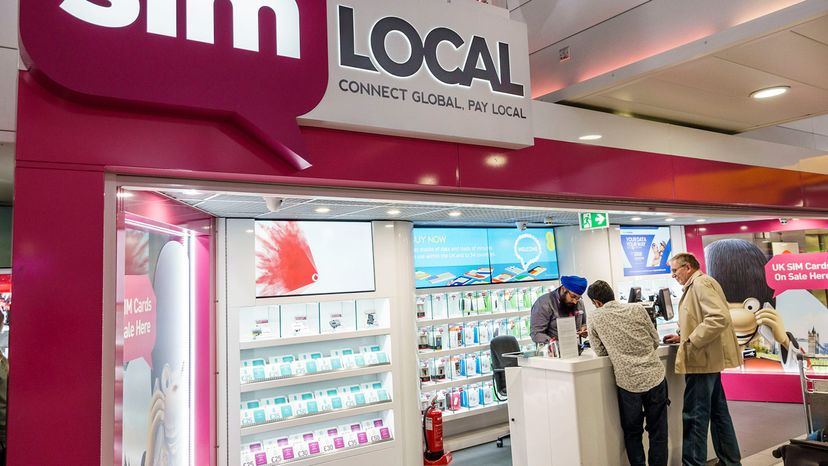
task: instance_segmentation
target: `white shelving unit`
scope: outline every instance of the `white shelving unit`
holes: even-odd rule
[[[366,444],[351,444],[328,451],[318,451],[284,462],[294,465],[328,463],[346,466],[373,464],[383,461],[393,464],[406,464],[404,444],[418,441],[420,432],[408,432],[403,423],[407,414],[404,370],[410,372],[416,358],[402,353],[403,337],[414,328],[409,322],[402,323],[399,316],[410,315],[410,285],[398,283],[393,270],[411,269],[410,246],[398,239],[411,225],[394,223],[394,230],[375,223],[373,227],[375,292],[255,299],[254,235],[247,233],[254,228],[252,219],[225,219],[219,226],[219,270],[226,271],[218,279],[226,283],[217,296],[220,306],[220,358],[218,365],[221,379],[218,396],[220,406],[218,424],[221,428],[218,457],[220,466],[241,466],[241,453],[253,451],[251,446],[284,440],[292,445],[313,433],[313,441],[323,438],[354,438],[356,425],[375,427],[378,420],[390,431],[390,437],[374,437]],[[281,403],[300,406],[307,400],[341,398],[343,404],[357,393],[368,394],[372,390],[385,391],[377,402],[267,422],[256,416],[256,424],[241,426],[242,410],[246,416]],[[309,374],[296,371],[293,365],[311,360],[340,361],[342,368]],[[242,382],[240,370],[261,367],[273,379],[264,380],[257,371],[255,381]],[[295,375],[275,378],[277,364],[281,367],[288,363]],[[342,309],[341,326],[334,328],[331,311],[338,306]],[[365,357],[370,353],[386,355],[378,361]],[[303,308],[307,315],[300,321]]]
[[[464,287],[442,287],[417,290],[415,310],[421,317],[413,316],[418,333],[442,326],[465,326],[470,323],[488,322],[492,323],[518,319],[530,319],[531,305],[543,293],[550,291],[558,286],[558,282],[518,282]],[[446,445],[463,448],[490,441],[508,432],[505,414],[506,402],[499,402],[495,399],[493,403],[471,407],[463,407],[456,411],[444,409],[443,414],[446,428],[454,432],[446,434]],[[504,298],[508,290],[516,296],[528,293],[524,300],[510,301],[511,308],[507,308],[505,301],[497,304],[483,302],[479,309],[462,309],[459,313],[456,308],[449,308],[449,295],[456,293],[475,293],[481,298],[484,291],[489,299],[500,299],[502,294]],[[493,381],[493,376],[491,372],[435,382],[418,382],[418,398],[424,393],[439,393],[470,385],[478,385]],[[482,344],[465,345],[443,349],[418,349],[417,357],[420,362],[459,355],[478,353],[483,356],[491,348],[487,342]],[[516,337],[521,346],[533,344],[527,329],[508,333]],[[445,309],[435,310],[433,303],[426,305],[424,301],[435,295],[443,297]],[[500,413],[493,424],[486,425],[493,413]],[[444,334],[442,344],[450,336]],[[491,324],[490,329],[494,332],[496,327]],[[478,422],[475,416],[482,416]]]

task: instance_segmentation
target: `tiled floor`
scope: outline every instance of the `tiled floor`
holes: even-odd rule
[[[743,466],[770,466],[780,464],[779,460],[772,457],[771,452],[776,446],[805,433],[804,411],[801,405],[793,404],[743,402],[730,402],[729,404],[743,457]],[[454,466],[475,466],[484,464],[488,466],[511,466],[511,452],[508,439],[503,448],[497,448],[494,443],[482,445],[459,451],[454,453]]]

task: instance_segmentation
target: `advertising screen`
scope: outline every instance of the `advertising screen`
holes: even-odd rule
[[[490,283],[491,271],[489,261],[486,229],[462,228],[414,228],[413,233],[415,274],[416,287],[420,288]]]
[[[422,288],[556,279],[559,275],[555,248],[554,233],[552,229],[531,229],[523,231],[505,228],[496,229],[476,228],[414,228],[413,233],[415,276],[416,288]]]
[[[537,280],[547,280],[559,278],[554,232],[550,229],[529,229],[522,231],[510,228],[488,229],[488,238],[490,253],[490,262],[492,269],[492,283],[498,283]]]
[[[370,222],[262,221],[256,221],[255,227],[256,298],[268,297],[374,291],[375,285],[372,227]]]
[[[667,262],[671,255],[670,227],[633,227],[627,226],[620,229],[621,246],[624,253],[624,276],[632,276],[662,274],[670,273],[670,267]]]

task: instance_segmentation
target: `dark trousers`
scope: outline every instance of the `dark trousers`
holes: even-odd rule
[[[643,393],[633,393],[617,387],[620,416],[627,456],[631,466],[647,466],[642,440],[645,420],[649,439],[649,449],[648,454],[650,466],[666,466],[668,457],[668,397],[666,380],[663,380],[659,385]]]
[[[709,374],[689,374],[685,376],[686,385],[684,395],[682,464],[686,466],[701,466],[706,465],[708,425],[711,433],[714,449],[719,462],[726,466],[740,466],[741,457],[739,448],[721,381],[720,372]]]

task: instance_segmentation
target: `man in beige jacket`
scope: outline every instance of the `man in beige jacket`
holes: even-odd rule
[[[708,426],[711,432],[714,448],[720,464],[728,466],[740,465],[740,452],[720,377],[722,369],[739,366],[738,347],[727,301],[720,285],[711,277],[701,272],[699,262],[691,253],[676,254],[669,262],[673,277],[685,288],[679,304],[679,335],[668,335],[664,341],[668,343],[679,343],[675,366],[676,373],[685,374],[686,385],[684,395],[682,464],[686,466],[701,466],[706,464]]]

